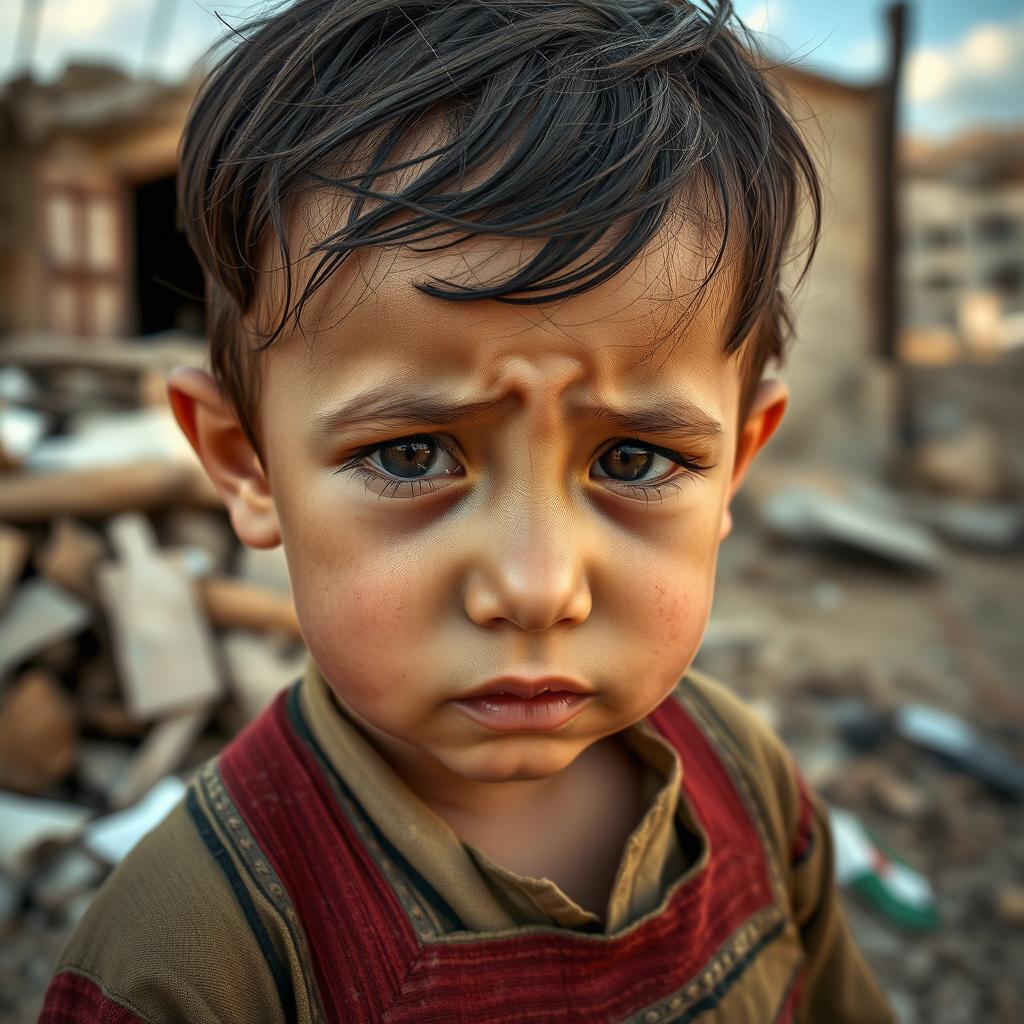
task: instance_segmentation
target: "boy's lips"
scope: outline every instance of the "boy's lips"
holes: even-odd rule
[[[505,675],[488,681],[458,698],[463,700],[478,697],[504,694],[525,699],[531,699],[545,692],[567,692],[577,694],[588,694],[592,692],[583,682],[567,676],[548,676],[529,678],[521,676]]]
[[[463,713],[478,724],[498,733],[525,732],[551,732],[564,726],[579,715],[582,710],[593,698],[593,691],[580,681],[567,676],[553,676],[527,677],[516,675],[503,675],[490,680],[453,702]]]

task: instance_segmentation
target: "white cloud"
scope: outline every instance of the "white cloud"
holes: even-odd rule
[[[766,2],[756,3],[745,8],[740,14],[741,19],[752,31],[763,32],[770,28],[776,30],[784,17],[785,13],[783,4],[768,0]]]
[[[77,40],[100,33],[120,16],[144,6],[147,0],[49,0],[43,5],[40,29],[42,35]]]
[[[1002,74],[1024,58],[1024,17],[1014,22],[1004,23],[988,23],[974,28],[948,47],[925,47],[912,52],[907,59],[905,84],[908,97],[914,102],[930,102],[942,100],[956,90]]]
[[[958,48],[964,67],[977,74],[988,75],[999,73],[1008,67],[1012,59],[1015,42],[1020,49],[1020,44],[1024,39],[1024,22],[1017,26],[1016,38],[1012,27],[1008,32],[1005,27],[991,24],[981,26],[969,33]]]
[[[938,48],[922,48],[911,54],[907,62],[906,79],[906,88],[909,98],[918,102],[936,99],[946,93],[956,78],[957,74],[956,62],[951,54]]]

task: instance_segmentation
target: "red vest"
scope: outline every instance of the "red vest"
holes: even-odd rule
[[[300,984],[327,1022],[409,1024],[658,1022],[720,1019],[734,1024],[790,1020],[803,956],[759,804],[732,748],[710,716],[685,699],[685,683],[646,719],[679,753],[684,765],[683,790],[707,838],[706,861],[671,890],[667,906],[614,936],[553,927],[532,926],[483,936],[463,929],[454,912],[375,827],[319,749],[302,716],[295,686],[283,694],[196,777],[202,800],[189,800],[194,819],[243,903],[274,972],[286,1013]],[[254,884],[271,904],[298,949],[302,978],[289,971],[244,890]],[[233,849],[233,858],[218,854],[217,831]],[[237,876],[239,860],[247,874],[243,884]]]

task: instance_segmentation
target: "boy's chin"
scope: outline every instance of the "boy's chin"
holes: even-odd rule
[[[495,743],[489,743],[470,751],[444,752],[435,756],[451,771],[469,781],[484,783],[500,783],[520,781],[536,781],[553,777],[570,765],[582,751],[585,744],[578,741],[570,745],[563,743],[536,744],[536,736],[507,735]]]

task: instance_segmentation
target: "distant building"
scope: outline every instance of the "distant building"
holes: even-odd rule
[[[917,142],[906,145],[903,162],[902,207],[904,322],[910,342],[923,349],[927,338],[952,340],[957,351],[1001,348],[1013,343],[1024,308],[1024,129],[972,133],[940,146]]]
[[[202,281],[197,264],[175,224],[174,178],[178,140],[196,83],[174,86],[130,78],[113,68],[72,64],[58,82],[43,86],[26,77],[9,83],[0,97],[0,225],[0,333],[42,330],[81,335],[141,335],[167,330],[203,333]]]

